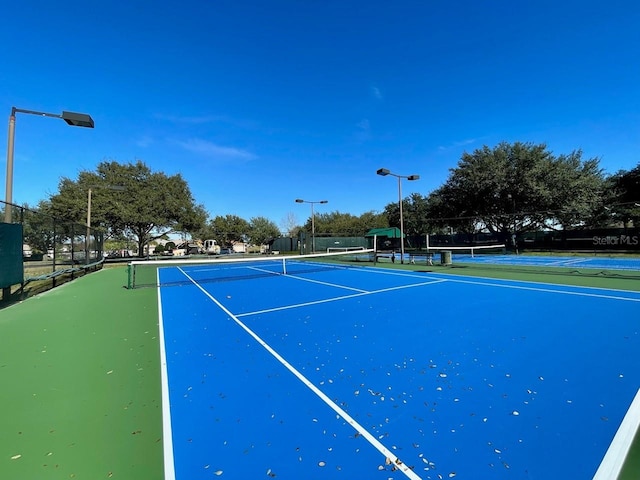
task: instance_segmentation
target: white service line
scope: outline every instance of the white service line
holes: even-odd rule
[[[239,326],[251,336],[277,360],[350,425],[373,446],[401,472],[412,480],[422,480],[416,473],[353,418],[333,401],[276,351],[260,337],[248,327],[215,298],[185,272],[182,268],[178,267],[181,272],[200,290],[233,320]]]
[[[249,267],[253,270],[270,273],[272,274],[279,275],[283,276],[287,278],[292,278],[303,281],[329,286],[335,287],[348,290],[351,290],[363,293],[367,293],[367,291],[362,289],[341,285],[315,280],[299,277],[295,275],[276,273],[270,271],[255,267]]]
[[[561,260],[545,263],[542,265],[547,266],[554,266],[558,265],[562,266],[565,265],[570,266],[574,264],[580,263],[584,263],[584,262],[589,260],[587,259],[575,259],[571,260],[563,259],[565,260]]]
[[[328,303],[356,297],[381,293],[385,292],[434,284],[445,282],[448,280],[443,279],[420,283],[388,288],[372,291],[362,291],[359,293],[341,296],[332,298],[289,305],[256,311],[248,312],[235,315],[238,317],[243,317],[266,313],[304,307],[317,304]],[[306,279],[300,278],[298,280],[304,280]]]
[[[343,285],[335,284],[327,282],[315,280],[288,274],[286,277],[289,278],[294,278],[294,279],[322,285],[335,287],[343,289],[350,290],[362,293],[368,293],[368,291],[361,289],[347,286]]]

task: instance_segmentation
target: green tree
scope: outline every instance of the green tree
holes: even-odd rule
[[[374,212],[365,212],[361,216],[357,216],[347,213],[334,212],[315,214],[315,231],[317,235],[352,236],[363,236],[366,232],[372,228],[380,228],[388,226],[388,222],[384,214],[377,214]],[[312,232],[312,220],[310,217],[303,228],[308,232]]]
[[[264,217],[254,217],[250,219],[249,225],[248,236],[251,243],[257,246],[264,245],[271,245],[275,239],[280,236],[280,231],[274,222]]]
[[[23,216],[23,233],[24,243],[30,245],[35,253],[45,253],[50,249],[54,248],[56,236],[56,227],[54,223],[54,219],[49,215],[50,207],[49,203],[45,201],[40,201],[36,210],[31,210],[28,205],[24,205]]]
[[[550,184],[552,204],[550,209],[551,225],[548,221],[546,226],[558,226],[563,229],[582,226],[591,226],[594,215],[602,206],[602,200],[606,185],[605,177],[601,170],[598,159],[582,160],[580,151],[575,151],[568,155],[561,155],[553,162],[550,173]]]
[[[636,167],[628,171],[619,171],[611,177],[610,191],[612,192],[606,205],[606,210],[615,220],[620,221],[626,228],[631,225],[640,226],[640,162]]]
[[[200,230],[197,234],[202,240],[213,239],[220,245],[224,247],[231,247],[236,242],[245,242],[248,238],[250,227],[249,222],[236,215],[226,215],[224,216],[216,216],[206,224],[204,228]]]
[[[130,232],[137,243],[138,256],[144,256],[144,248],[150,241],[175,232],[190,232],[198,230],[204,224],[207,215],[203,206],[196,204],[185,180],[178,174],[169,176],[161,172],[152,172],[150,168],[141,161],[134,163],[121,164],[114,161],[106,161],[99,164],[95,172],[81,171],[75,181],[65,177],[59,183],[59,193],[51,197],[52,211],[56,217],[84,223],[87,210],[89,188],[92,194],[91,215],[92,225],[103,225],[113,233]]]
[[[385,228],[389,226],[389,223],[387,217],[384,213],[380,213],[373,211],[365,212],[359,216],[357,221],[358,225],[358,231],[365,235],[369,230],[375,228]]]
[[[595,210],[604,187],[604,177],[598,166],[598,159],[582,160],[582,152],[578,151],[556,157],[543,145],[517,143],[512,144],[502,143],[492,149],[486,146],[471,153],[464,154],[444,185],[430,195],[427,211],[432,223],[442,226],[448,225],[461,232],[472,233],[485,229],[500,235],[506,240],[513,234],[541,228],[553,228],[564,229],[585,224],[585,220]]]
[[[430,231],[427,227],[427,198],[417,193],[413,193],[408,197],[402,199],[403,221],[403,232],[407,235],[417,235]],[[384,214],[388,222],[388,226],[400,228],[400,206],[398,202],[394,202],[389,204],[385,207]]]

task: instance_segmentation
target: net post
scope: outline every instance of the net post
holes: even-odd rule
[[[374,234],[373,241],[373,245],[374,267],[377,263],[377,235]]]
[[[474,255],[474,247],[471,247],[471,258],[475,258]]]
[[[130,261],[127,265],[127,289],[131,289],[132,287],[132,272],[131,274],[132,266]]]
[[[287,274],[286,269],[286,262],[285,258],[282,258],[282,267],[283,275],[285,275]]]

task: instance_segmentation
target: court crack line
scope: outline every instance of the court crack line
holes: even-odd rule
[[[350,425],[387,459],[389,459],[398,470],[403,473],[411,480],[421,480],[421,478],[407,465],[402,461],[390,450],[324,393],[275,350],[258,335],[241,321],[237,316],[232,313],[214,297],[184,271],[181,267],[177,268],[202,292],[222,310],[239,326],[247,333],[288,370]]]

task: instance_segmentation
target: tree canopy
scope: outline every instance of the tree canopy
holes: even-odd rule
[[[250,219],[248,237],[249,237],[249,241],[255,245],[271,245],[275,239],[280,236],[280,232],[275,223],[265,217],[254,217]]]
[[[472,233],[482,230],[505,235],[542,228],[567,228],[581,225],[600,207],[605,180],[597,159],[582,160],[582,151],[575,151],[567,155],[554,156],[544,145],[517,143],[512,144],[502,143],[492,149],[486,146],[471,153],[464,153],[456,168],[452,169],[447,182],[429,196],[427,214],[432,224],[439,226],[450,226],[461,232]]]
[[[637,166],[629,171],[621,171],[612,176],[611,181],[611,187],[615,194],[616,201],[609,203],[609,207],[607,211],[615,218],[627,226],[631,223],[637,226],[640,225],[640,162]]]
[[[213,239],[220,245],[226,247],[230,247],[237,242],[245,242],[248,238],[250,227],[249,222],[236,215],[227,215],[221,216],[219,215],[208,221],[204,227],[196,233],[202,240]]]
[[[492,232],[507,242],[513,235],[535,230],[631,226],[640,226],[640,163],[633,169],[606,176],[600,168],[598,158],[583,159],[581,150],[555,156],[544,144],[502,142],[492,148],[486,146],[462,155],[456,167],[451,169],[446,182],[428,195],[413,193],[402,199],[404,233],[408,235],[457,232],[462,233]],[[41,201],[36,212],[25,210],[25,241],[41,252],[51,247],[54,235],[70,238],[72,222],[74,235],[83,230],[87,217],[88,193],[92,194],[91,223],[94,230],[101,230],[123,247],[135,241],[140,256],[150,241],[179,233],[203,240],[214,239],[222,246],[230,247],[236,242],[268,244],[283,231],[295,237],[301,229],[311,233],[314,226],[316,235],[363,236],[370,228],[400,227],[400,210],[397,202],[388,203],[382,213],[370,211],[358,216],[343,212],[317,213],[300,226],[292,212],[282,221],[280,230],[269,218],[259,216],[246,220],[234,214],[218,215],[209,219],[204,207],[196,203],[186,182],[180,174],[172,175],[153,171],[142,161],[122,164],[115,161],[104,161],[93,171],[81,171],[76,179],[61,178],[59,192],[46,201]]]
[[[388,220],[384,214],[378,214],[374,212],[366,212],[359,216],[357,216],[347,213],[341,213],[337,212],[315,214],[314,217],[316,234],[331,234],[339,236],[363,236],[366,232],[372,228],[382,228],[388,226]],[[310,216],[303,228],[308,232],[312,232],[312,219]]]
[[[121,164],[115,161],[106,161],[99,164],[95,172],[81,171],[76,181],[65,177],[60,181],[58,194],[51,197],[51,213],[58,218],[79,222],[85,222],[88,204],[88,193],[90,189],[92,194],[91,213],[91,225],[102,225],[113,233],[130,232],[137,242],[139,256],[144,255],[144,246],[154,239],[173,233],[194,231],[202,227],[207,217],[204,207],[196,204],[186,182],[180,174],[169,176],[161,172],[152,172],[150,168],[140,160],[135,163]]]

